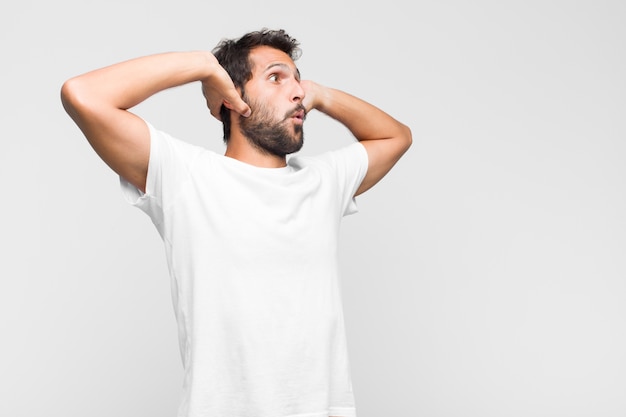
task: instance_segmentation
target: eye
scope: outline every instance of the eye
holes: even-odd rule
[[[273,82],[277,82],[279,79],[279,75],[275,73],[271,74],[268,78],[268,80],[269,80]]]

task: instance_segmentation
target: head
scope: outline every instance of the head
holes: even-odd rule
[[[263,30],[248,33],[238,39],[231,39],[223,40],[216,46],[212,52],[230,76],[235,86],[252,109],[252,115],[248,118],[240,117],[240,129],[246,138],[257,146],[268,134],[276,145],[276,149],[265,149],[265,145],[260,146],[265,150],[271,153],[283,152],[288,153],[295,152],[300,148],[301,144],[295,148],[288,146],[289,139],[284,136],[293,133],[285,131],[286,124],[281,125],[281,119],[289,117],[296,111],[300,112],[304,109],[301,104],[295,103],[288,109],[274,109],[273,104],[257,94],[259,90],[251,87],[249,91],[246,86],[259,72],[259,57],[275,56],[277,60],[287,61],[295,70],[299,83],[299,74],[293,62],[299,58],[301,52],[298,42],[283,30]],[[231,111],[223,105],[220,112],[224,130],[224,141],[228,142],[231,136],[232,123]],[[302,137],[302,125],[295,126],[298,134]],[[276,110],[283,113],[275,114]]]

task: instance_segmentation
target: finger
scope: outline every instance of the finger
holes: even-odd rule
[[[302,100],[302,104],[305,108],[305,112],[308,113],[313,107],[313,100],[311,96],[306,95],[304,99]]]
[[[216,118],[217,120],[222,121],[221,115],[219,110],[211,110],[210,112],[212,116]]]
[[[206,103],[207,107],[209,110],[211,115],[217,119],[221,121],[221,113],[220,115],[222,103],[223,102],[210,99],[207,96]]]
[[[251,113],[251,110],[247,103],[246,103],[240,98],[239,98],[233,103],[226,101],[224,101],[224,105],[228,108],[235,111],[241,115],[245,117],[249,117]]]

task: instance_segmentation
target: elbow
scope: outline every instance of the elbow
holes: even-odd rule
[[[71,78],[63,83],[60,93],[61,101],[64,108],[67,113],[74,119],[77,115],[81,100],[81,90],[80,81],[76,78]]]
[[[94,94],[93,89],[84,79],[79,76],[67,80],[63,84],[60,91],[60,96],[63,107],[66,112],[75,123],[82,129],[86,121],[96,116],[101,111],[101,107],[97,98]]]
[[[403,152],[401,153],[405,153],[411,146],[413,141],[412,138],[412,132],[410,128],[406,125],[402,124],[402,131],[400,137],[402,138],[403,148]]]

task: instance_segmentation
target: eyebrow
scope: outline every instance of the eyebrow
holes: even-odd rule
[[[265,72],[266,72],[275,67],[280,67],[288,71],[288,72],[292,72],[292,68],[288,65],[284,63],[273,63],[268,66],[265,70]],[[299,70],[296,66],[295,73],[296,71],[296,79],[300,81],[301,75]]]

